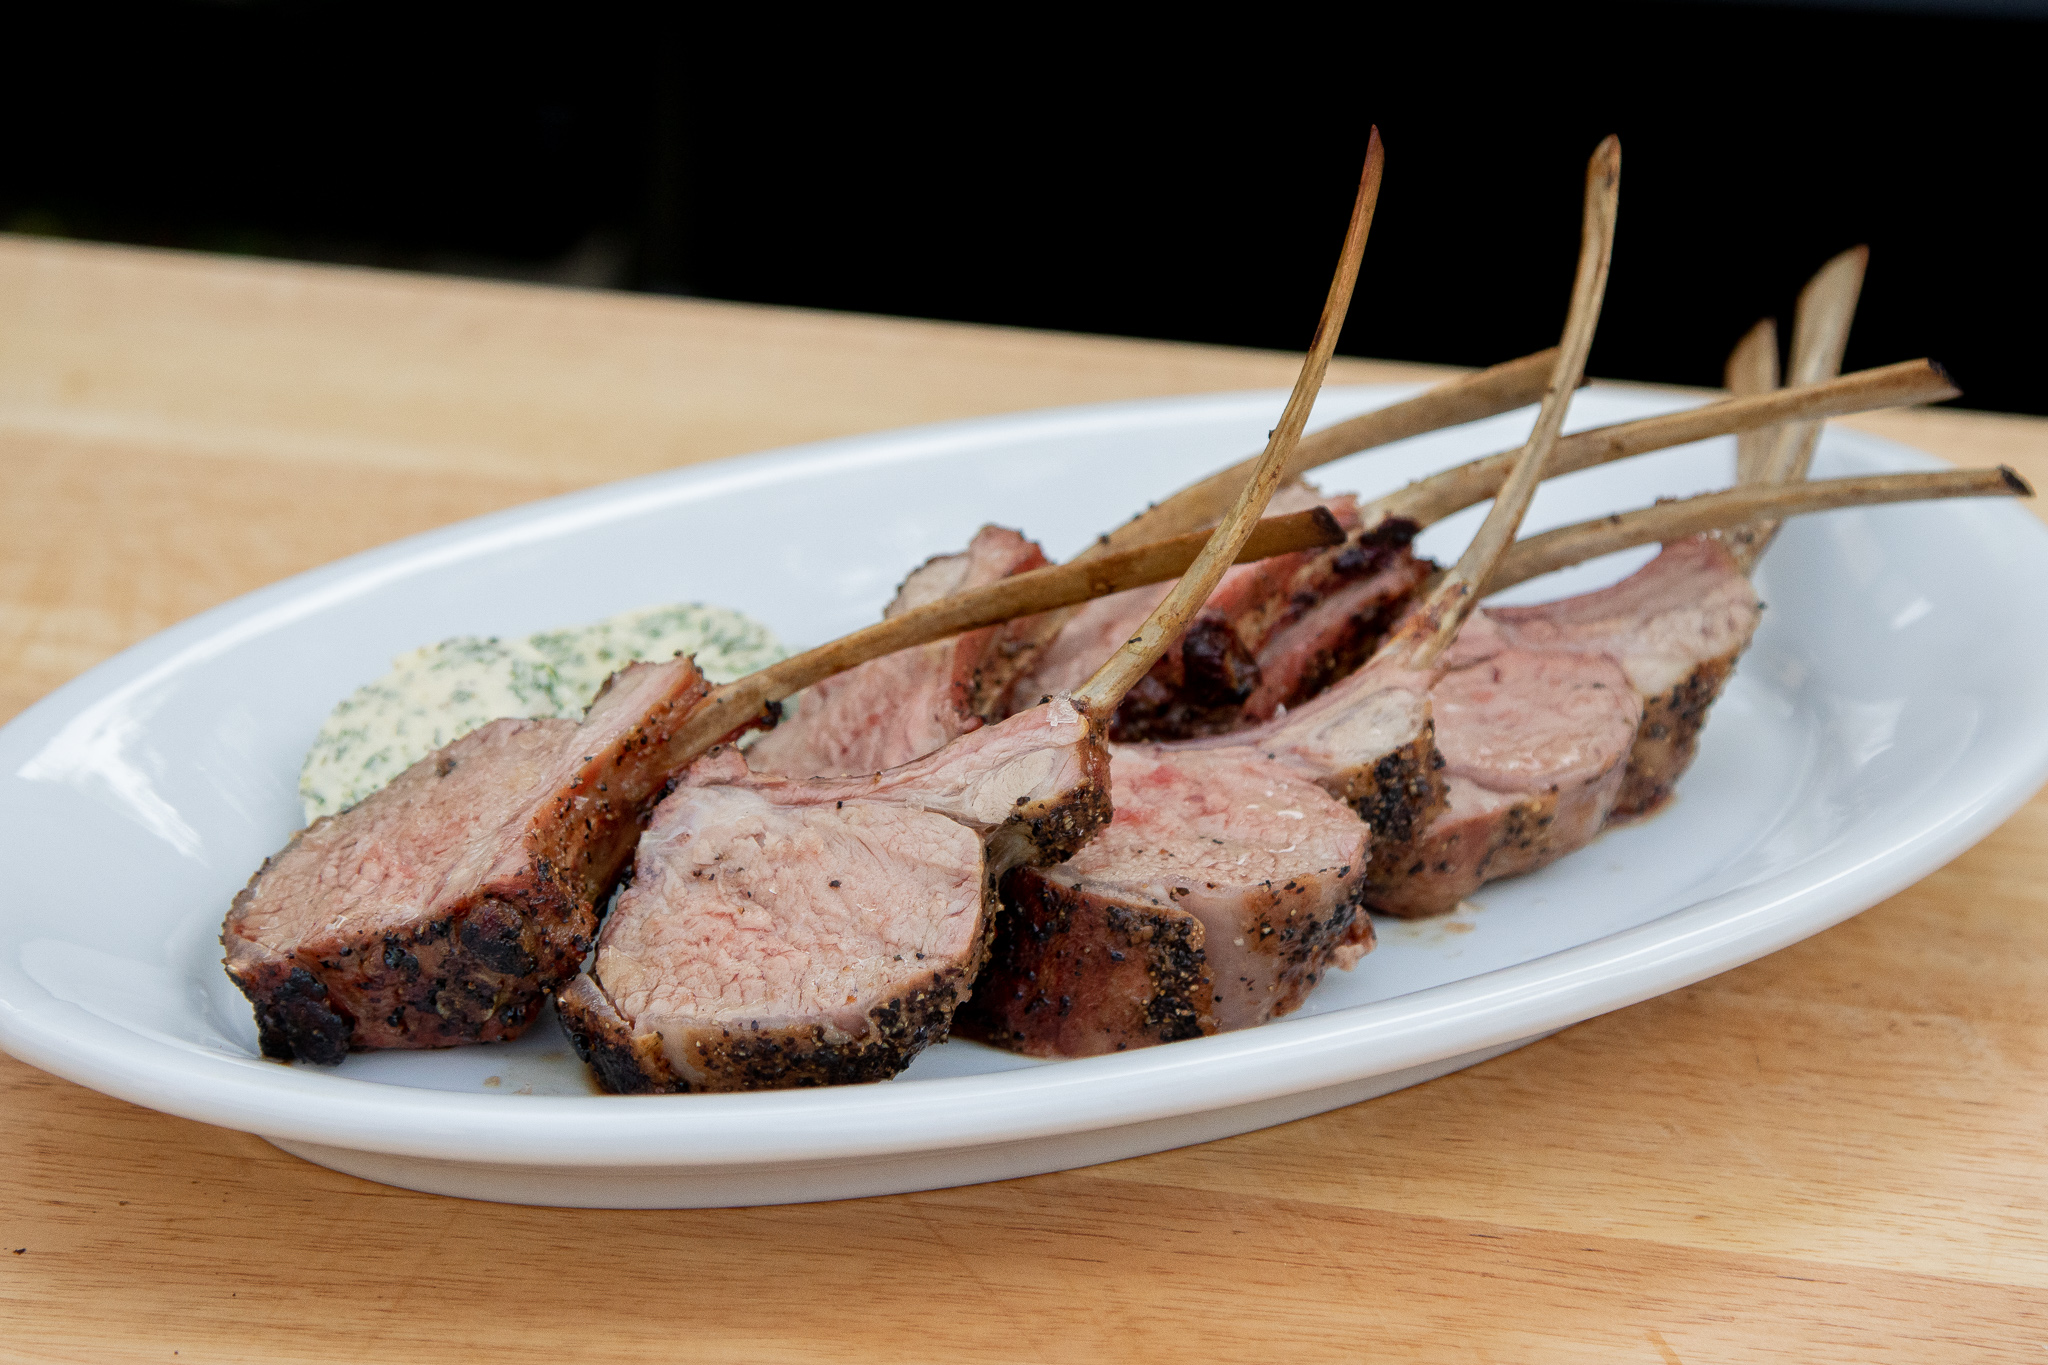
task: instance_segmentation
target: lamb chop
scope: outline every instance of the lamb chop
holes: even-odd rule
[[[1257,468],[1207,547],[1154,611],[1083,686],[1005,720],[958,736],[914,763],[869,776],[788,778],[750,771],[728,748],[712,752],[655,809],[635,862],[632,883],[618,898],[588,969],[557,996],[563,1024],[606,1088],[615,1091],[727,1090],[879,1079],[893,1074],[948,1030],[955,1009],[974,987],[1001,904],[996,890],[1007,872],[1068,858],[1111,818],[1105,720],[1212,592],[1278,485],[1336,343],[1378,191],[1381,153],[1375,132],[1338,270],[1309,357]]]
[[[1242,748],[1184,744],[1115,747],[1111,753],[1116,815],[1109,829],[1059,868],[1019,870],[1004,886],[1010,910],[975,998],[959,1018],[959,1030],[1034,1056],[1089,1056],[1247,1026],[1293,1008],[1327,965],[1350,966],[1370,944],[1369,931],[1331,943],[1310,915],[1289,922],[1272,907],[1316,903],[1324,885],[1351,875],[1319,804],[1338,804],[1300,769],[1265,761],[1265,803],[1250,802],[1252,783],[1230,777],[1229,765],[1263,757]],[[1525,798],[1491,791],[1478,780],[1493,774],[1502,788],[1530,770],[1545,774],[1551,828],[1576,831],[1580,843],[1597,831],[1599,802],[1612,797],[1629,752],[1635,701],[1627,674],[1606,654],[1491,646],[1501,673],[1455,659],[1462,634],[1427,698],[1440,733],[1458,726],[1463,737],[1441,746],[1448,800],[1421,843],[1443,827],[1476,826],[1492,840],[1504,823],[1537,839],[1545,833],[1543,811],[1488,823],[1488,811]],[[1741,529],[1819,510],[1946,497],[2032,495],[2012,470],[2000,468],[1840,479],[1789,487],[1742,488],[1601,518],[1518,542],[1502,556],[1488,584],[1506,587],[1558,568],[1644,543],[1717,544],[1702,532]],[[1256,966],[1261,946],[1296,964],[1311,961],[1262,1002],[1255,992],[1276,973]],[[1456,877],[1456,868],[1417,874],[1397,886],[1417,899]],[[1239,901],[1234,922],[1219,913],[1229,896],[1249,893],[1251,918]],[[1482,677],[1462,693],[1443,686],[1462,672]],[[1530,850],[1509,845],[1494,867],[1511,866]],[[1566,786],[1575,756],[1588,796]],[[1587,697],[1589,679],[1605,684],[1604,693]]]
[[[1473,545],[1362,671],[1282,721],[1239,735],[1117,750],[1112,780],[1123,830],[1088,846],[1061,866],[1019,868],[1005,886],[1010,912],[983,981],[961,1022],[966,1031],[1013,1050],[1050,1056],[1105,1051],[1256,1023],[1293,1008],[1331,963],[1348,966],[1371,945],[1370,923],[1356,909],[1370,862],[1354,857],[1340,832],[1346,804],[1365,818],[1377,862],[1382,838],[1402,842],[1442,803],[1441,762],[1431,738],[1427,691],[1439,655],[1525,512],[1582,375],[1611,257],[1619,171],[1619,143],[1610,137],[1588,166],[1582,247],[1563,342],[1531,436]],[[1195,799],[1204,790],[1219,790],[1242,811]],[[1215,785],[1233,767],[1260,785]],[[1274,886],[1275,872],[1297,869]]]
[[[1185,899],[1273,885],[1293,893],[1320,877],[1357,872],[1336,857],[1305,861],[1275,831],[1288,816],[1266,814],[1267,829],[1221,827],[1224,806],[1194,797],[1200,783],[1164,781],[1151,763],[1143,783],[1114,779],[1119,820],[1072,862],[1045,875],[1019,873],[1005,889],[1019,910],[997,941],[997,965],[962,1026],[994,1041],[1043,1055],[1079,1055],[1189,1036],[1266,1017],[1201,1010],[1201,945]],[[1529,869],[1596,832],[1628,776],[1616,760],[1645,751],[1625,664],[1597,656],[1559,662],[1520,648],[1484,673],[1462,671],[1431,690],[1431,703],[1452,708],[1437,721],[1448,813],[1491,821],[1488,838],[1470,838],[1494,876]],[[1865,404],[1938,400],[1955,392],[1937,368],[1922,360],[1761,398],[1737,400],[1558,439],[1551,465],[1578,468],[1791,415],[1852,411]],[[1365,510],[1366,524],[1410,529],[1497,490],[1503,461],[1492,457],[1421,481]],[[1273,1014],[1289,1009],[1320,971],[1336,917],[1327,908],[1292,925],[1266,920],[1250,940],[1294,946],[1292,985],[1272,991]],[[1521,803],[1500,795],[1535,770],[1560,780],[1560,798]],[[1313,811],[1316,786],[1296,773],[1291,797],[1268,810]],[[1466,742],[1442,737],[1474,718],[1509,727],[1509,743],[1482,727]],[[1274,976],[1233,970],[1226,974],[1244,1000]],[[1006,1019],[992,1019],[998,979],[1009,982],[1013,1003]],[[1684,562],[1676,552],[1634,586],[1647,588]],[[1575,710],[1595,731],[1587,742],[1557,721]],[[1357,941],[1340,934],[1328,961],[1356,960]],[[1670,581],[1686,610],[1717,603]],[[1481,657],[1474,641],[1445,661],[1446,669]],[[1243,869],[1238,883],[1208,875],[1218,862]],[[1122,775],[1138,750],[1114,749],[1113,775]],[[1436,875],[1452,884],[1461,873],[1455,861]],[[1381,817],[1401,816],[1397,791]]]
[[[265,1055],[334,1064],[351,1050],[435,1047],[516,1037],[532,1023],[548,993],[573,974],[593,939],[601,905],[670,777],[717,740],[761,722],[781,698],[871,658],[1184,574],[1209,538],[1198,533],[1116,553],[1085,565],[1040,569],[904,610],[886,621],[713,690],[688,659],[632,666],[612,678],[580,723],[557,719],[492,721],[419,762],[365,802],[302,830],[261,868],[235,900],[222,929],[227,971],[254,1006]],[[1342,538],[1330,518],[1309,514],[1257,522],[1242,555],[1287,554]]]
[[[1450,810],[1433,822],[1410,862],[1375,879],[1371,899],[1375,910],[1410,917],[1448,913],[1486,881],[1534,870],[1589,842],[1605,824],[1641,818],[1664,804],[1694,754],[1703,721],[1756,627],[1762,608],[1746,574],[1775,528],[1674,540],[1643,568],[1608,589],[1541,605],[1484,609],[1467,625],[1446,662],[1451,669],[1433,692],[1440,744],[1449,763]],[[1806,383],[1830,380],[1838,371],[1868,252],[1860,248],[1831,260],[1802,293],[1795,331],[1794,374]],[[1634,698],[1639,716],[1620,764],[1610,762],[1626,704],[1603,709],[1561,729],[1563,696],[1546,692],[1530,665],[1539,658],[1549,670],[1588,656],[1601,656]],[[1818,421],[1750,432],[1738,441],[1738,480],[1771,484],[1803,476],[1818,435]],[[1775,387],[1775,330],[1762,323],[1730,355],[1731,389],[1764,393]],[[1552,743],[1539,748],[1525,732],[1532,716],[1544,716]],[[1486,756],[1513,753],[1515,763],[1503,769]],[[1612,698],[1617,679],[1609,677],[1598,696]]]

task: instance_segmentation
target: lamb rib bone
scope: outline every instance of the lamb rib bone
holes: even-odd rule
[[[1041,706],[965,735],[910,765],[859,779],[786,779],[751,773],[729,750],[709,753],[655,811],[628,887],[609,918],[589,972],[562,989],[557,1000],[573,1041],[609,1090],[739,1089],[877,1079],[892,1074],[945,1032],[986,957],[1002,877],[1015,866],[1046,864],[1069,856],[1110,818],[1104,719],[1204,600],[1239,553],[1286,467],[1327,368],[1355,280],[1380,181],[1381,153],[1375,130],[1336,274],[1309,355],[1267,448],[1225,520],[1147,622],[1084,685]]]
[[[1441,383],[1416,396],[1304,435],[1281,478],[1284,483],[1338,459],[1418,435],[1494,416],[1539,400],[1555,369],[1558,351],[1553,347]],[[1074,556],[1080,560],[1145,541],[1214,525],[1244,484],[1255,462],[1255,456],[1191,484],[1136,515]]]
[[[743,719],[820,681],[896,651],[978,629],[1184,576],[1213,537],[1203,530],[1113,552],[1093,559],[1031,570],[917,606],[714,690],[678,737],[679,764],[696,757]],[[1232,562],[1241,563],[1343,543],[1344,533],[1326,510],[1319,508],[1258,520]]]
[[[1611,138],[1596,151],[1588,167],[1583,243],[1563,340],[1529,443],[1473,548],[1352,683],[1373,692],[1350,710],[1378,742],[1361,764],[1302,764],[1279,743],[1246,742],[1248,736],[1116,749],[1112,772],[1120,812],[1107,835],[1058,868],[1022,868],[1005,884],[1010,914],[963,1024],[983,1038],[1016,1051],[1056,1055],[1111,1050],[1251,1024],[1293,1008],[1329,964],[1348,965],[1371,945],[1369,921],[1357,913],[1364,831],[1345,807],[1361,784],[1401,785],[1410,768],[1429,774],[1433,752],[1425,697],[1414,708],[1379,704],[1431,672],[1435,633],[1470,609],[1474,590],[1523,513],[1583,371],[1612,248],[1620,147]],[[1277,881],[1273,853],[1305,856],[1308,861]],[[1288,721],[1252,734],[1285,741]]]
[[[1332,460],[1434,430],[1495,415],[1539,399],[1555,365],[1555,347],[1444,382],[1415,397],[1355,417],[1302,437],[1283,475],[1283,487]],[[1190,629],[1204,630],[1208,651],[1195,644],[1196,659],[1212,666],[1196,671],[1240,700],[1258,684],[1235,674],[1256,672],[1249,659],[1258,646],[1241,638],[1293,619],[1285,605],[1342,567],[1325,558],[1306,560],[1295,573],[1286,566],[1265,566],[1288,581],[1280,590],[1270,582],[1240,585],[1257,603],[1250,620],[1235,619],[1217,600],[1243,598],[1227,582]],[[1085,668],[1101,638],[1118,638],[1154,604],[1147,599],[1091,610],[1086,621],[1076,621],[1076,609],[1056,611],[1013,627],[1004,643],[1003,671],[1016,686],[992,693],[986,720],[1029,705],[1067,683],[1030,678],[1034,660],[1072,625],[1077,634],[1064,641],[1065,665]],[[1185,487],[1102,536],[1074,556],[1079,562],[1155,537],[1212,527],[1244,484],[1254,461],[1249,459]],[[1150,706],[1129,706],[1112,722],[1114,729],[1146,724],[1141,712],[1204,710],[1231,702],[1191,696],[1208,691],[1197,682],[1190,693],[1186,636],[1170,645],[1154,673]],[[1066,668],[1056,668],[1063,680],[1078,681]]]
[[[1279,704],[1298,706],[1330,679],[1352,670],[1384,628],[1377,619],[1400,607],[1399,596],[1418,576],[1395,571],[1417,567],[1403,548],[1412,532],[1495,494],[1518,452],[1489,456],[1426,477],[1358,509],[1357,526],[1345,544],[1309,558],[1341,562],[1351,556],[1373,569],[1366,577],[1351,579],[1332,573],[1339,585],[1319,599],[1298,602],[1262,641],[1243,643],[1255,651],[1261,676],[1232,720],[1219,712],[1210,732],[1226,732],[1270,717]],[[1546,470],[1552,477],[1666,447],[1772,425],[1794,418],[1831,416],[1878,407],[1937,401],[1958,393],[1938,365],[1920,359],[1755,397],[1735,399],[1560,437]],[[1089,605],[1063,624],[1074,634],[1055,640],[1018,681],[1012,695],[1019,705],[1078,683],[1088,662],[1084,641],[1119,634],[1147,603],[1112,599]],[[1395,579],[1395,598],[1382,602],[1382,564]],[[1297,571],[1297,581],[1317,576],[1313,563]]]
[[[1558,476],[1675,445],[1774,426],[1789,421],[1816,419],[1874,409],[1942,401],[1960,395],[1949,376],[1932,360],[1917,359],[1858,372],[1833,380],[1714,402],[1655,417],[1588,430],[1559,438],[1546,475]],[[1427,524],[1490,497],[1504,482],[1518,452],[1511,451],[1484,457],[1426,477],[1381,498],[1361,512],[1365,524],[1400,518]]]
[[[1774,320],[1766,318],[1756,323],[1731,352],[1724,371],[1724,384],[1732,396],[1745,397],[1772,392],[1780,387],[1777,328]],[[1775,428],[1759,428],[1737,434],[1736,480],[1741,483],[1756,482],[1775,442]]]
[[[1689,535],[1830,510],[1903,502],[1990,496],[2033,497],[2032,487],[2009,466],[1987,468],[1854,476],[1784,485],[1752,485],[1699,495],[1563,527],[1518,541],[1502,558],[1487,580],[1486,592],[1498,592],[1548,572],[1609,553],[1649,543],[1667,543]]]
[[[1791,378],[1796,382],[1814,382],[1838,375],[1868,261],[1868,247],[1856,247],[1830,260],[1802,290],[1795,314]],[[1806,477],[1824,424],[1817,419],[1789,423],[1777,429],[1745,481],[1782,484]],[[1763,524],[1747,528],[1731,542],[1731,550],[1745,574],[1750,573],[1773,539],[1777,528]]]
[[[1611,250],[1619,163],[1619,144],[1609,138],[1589,164],[1583,246],[1559,368],[1530,439],[1508,471],[1485,521],[1457,563],[1399,623],[1363,668],[1285,716],[1233,735],[1186,742],[1169,748],[1249,747],[1289,767],[1356,809],[1373,832],[1367,870],[1368,901],[1374,885],[1412,864],[1412,847],[1449,803],[1444,758],[1436,745],[1429,693],[1443,670],[1439,658],[1476,601],[1519,521],[1555,447],[1564,407],[1589,348]],[[1412,484],[1425,494],[1409,503],[1427,514],[1443,492]],[[1460,498],[1492,481],[1461,479]],[[1497,456],[1479,465],[1500,467]]]

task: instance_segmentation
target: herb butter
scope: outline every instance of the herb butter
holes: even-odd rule
[[[348,696],[330,713],[302,767],[299,788],[307,822],[347,809],[377,790],[420,759],[492,719],[503,717],[580,717],[609,675],[630,663],[689,654],[712,682],[730,681],[786,657],[786,652],[766,626],[734,610],[695,604],[677,604],[624,613],[588,626],[540,632],[522,639],[459,637],[398,656],[389,673]]]

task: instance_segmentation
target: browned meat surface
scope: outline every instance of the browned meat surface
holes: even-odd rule
[[[1294,1009],[1332,963],[1349,967],[1372,945],[1370,921],[1359,912],[1367,832],[1353,813],[1313,784],[1250,752],[1174,753],[1138,746],[1113,751],[1114,819],[1065,864],[1017,869],[1004,884],[1006,912],[993,956],[960,1023],[963,1031],[1016,1051],[1043,1056],[1092,1055],[1254,1025]]]
[[[579,1051],[614,1092],[731,1090],[873,1080],[893,1075],[946,1031],[982,966],[999,904],[996,887],[1012,868],[1067,858],[1109,819],[1109,761],[1097,726],[1064,697],[949,743],[941,752],[884,773],[854,778],[790,779],[752,772],[728,750],[707,755],[660,806],[636,856],[634,879],[607,921],[588,971],[560,993],[559,1010]]]
[[[709,689],[688,659],[634,666],[615,676],[580,724],[564,720],[497,720],[451,743],[360,804],[309,826],[264,865],[232,903],[222,935],[229,975],[254,1004],[263,1050],[270,1057],[336,1063],[351,1049],[432,1047],[516,1037],[532,1022],[547,992],[573,975],[597,928],[597,903],[608,893],[669,773],[659,758],[667,737]]]
[[[876,659],[814,685],[802,694],[795,716],[763,737],[749,750],[749,764],[762,771],[790,776],[846,775],[879,772],[933,752],[952,738],[981,726],[984,716],[996,714],[1018,664],[1025,623],[1012,623],[978,630]],[[985,525],[963,553],[932,558],[907,578],[884,615],[893,616],[936,599],[1046,565],[1040,547],[1013,530]]]
[[[1610,819],[1640,818],[1661,806],[1692,759],[1708,711],[1756,628],[1762,610],[1757,596],[1725,547],[1712,536],[1698,536],[1671,543],[1639,571],[1607,589],[1547,604],[1486,609],[1484,614],[1505,643],[1524,649],[1606,653],[1622,667],[1642,702],[1642,718]]]
[[[1271,719],[1283,707],[1296,707],[1363,665],[1436,567],[1407,548],[1415,529],[1413,523],[1400,522],[1356,537],[1334,554],[1346,578],[1320,599],[1298,598],[1299,613],[1271,634],[1258,652],[1259,684],[1240,709],[1243,724]]]
[[[1373,573],[1372,560],[1334,548],[1273,557],[1231,568],[1190,625],[1121,704],[1111,724],[1111,737],[1122,742],[1224,732],[1239,724],[1243,703],[1260,687],[1261,649],[1273,634],[1344,583]],[[1032,705],[1042,696],[1078,686],[1109,653],[1135,630],[1172,585],[1164,584],[1098,599],[1074,613],[1013,684],[1009,701],[1016,707]],[[1358,527],[1356,500],[1350,494],[1327,497],[1304,483],[1281,488],[1270,505],[1269,515],[1326,506],[1347,530]]]
[[[1642,708],[1621,666],[1605,655],[1505,648],[1482,616],[1468,622],[1430,695],[1436,742],[1445,763],[1448,807],[1422,831],[1404,862],[1374,861],[1365,900],[1374,909],[1406,918],[1448,913],[1486,881],[1539,868],[1588,842],[1598,833],[1619,790]]]

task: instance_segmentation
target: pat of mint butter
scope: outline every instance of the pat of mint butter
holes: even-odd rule
[[[608,676],[629,663],[690,654],[711,682],[728,682],[786,657],[787,652],[766,626],[736,611],[699,604],[678,604],[623,613],[588,626],[541,632],[521,639],[457,637],[398,656],[389,673],[346,697],[329,715],[302,767],[299,789],[307,822],[342,811],[373,793],[417,761],[490,720],[502,717],[580,717]]]

